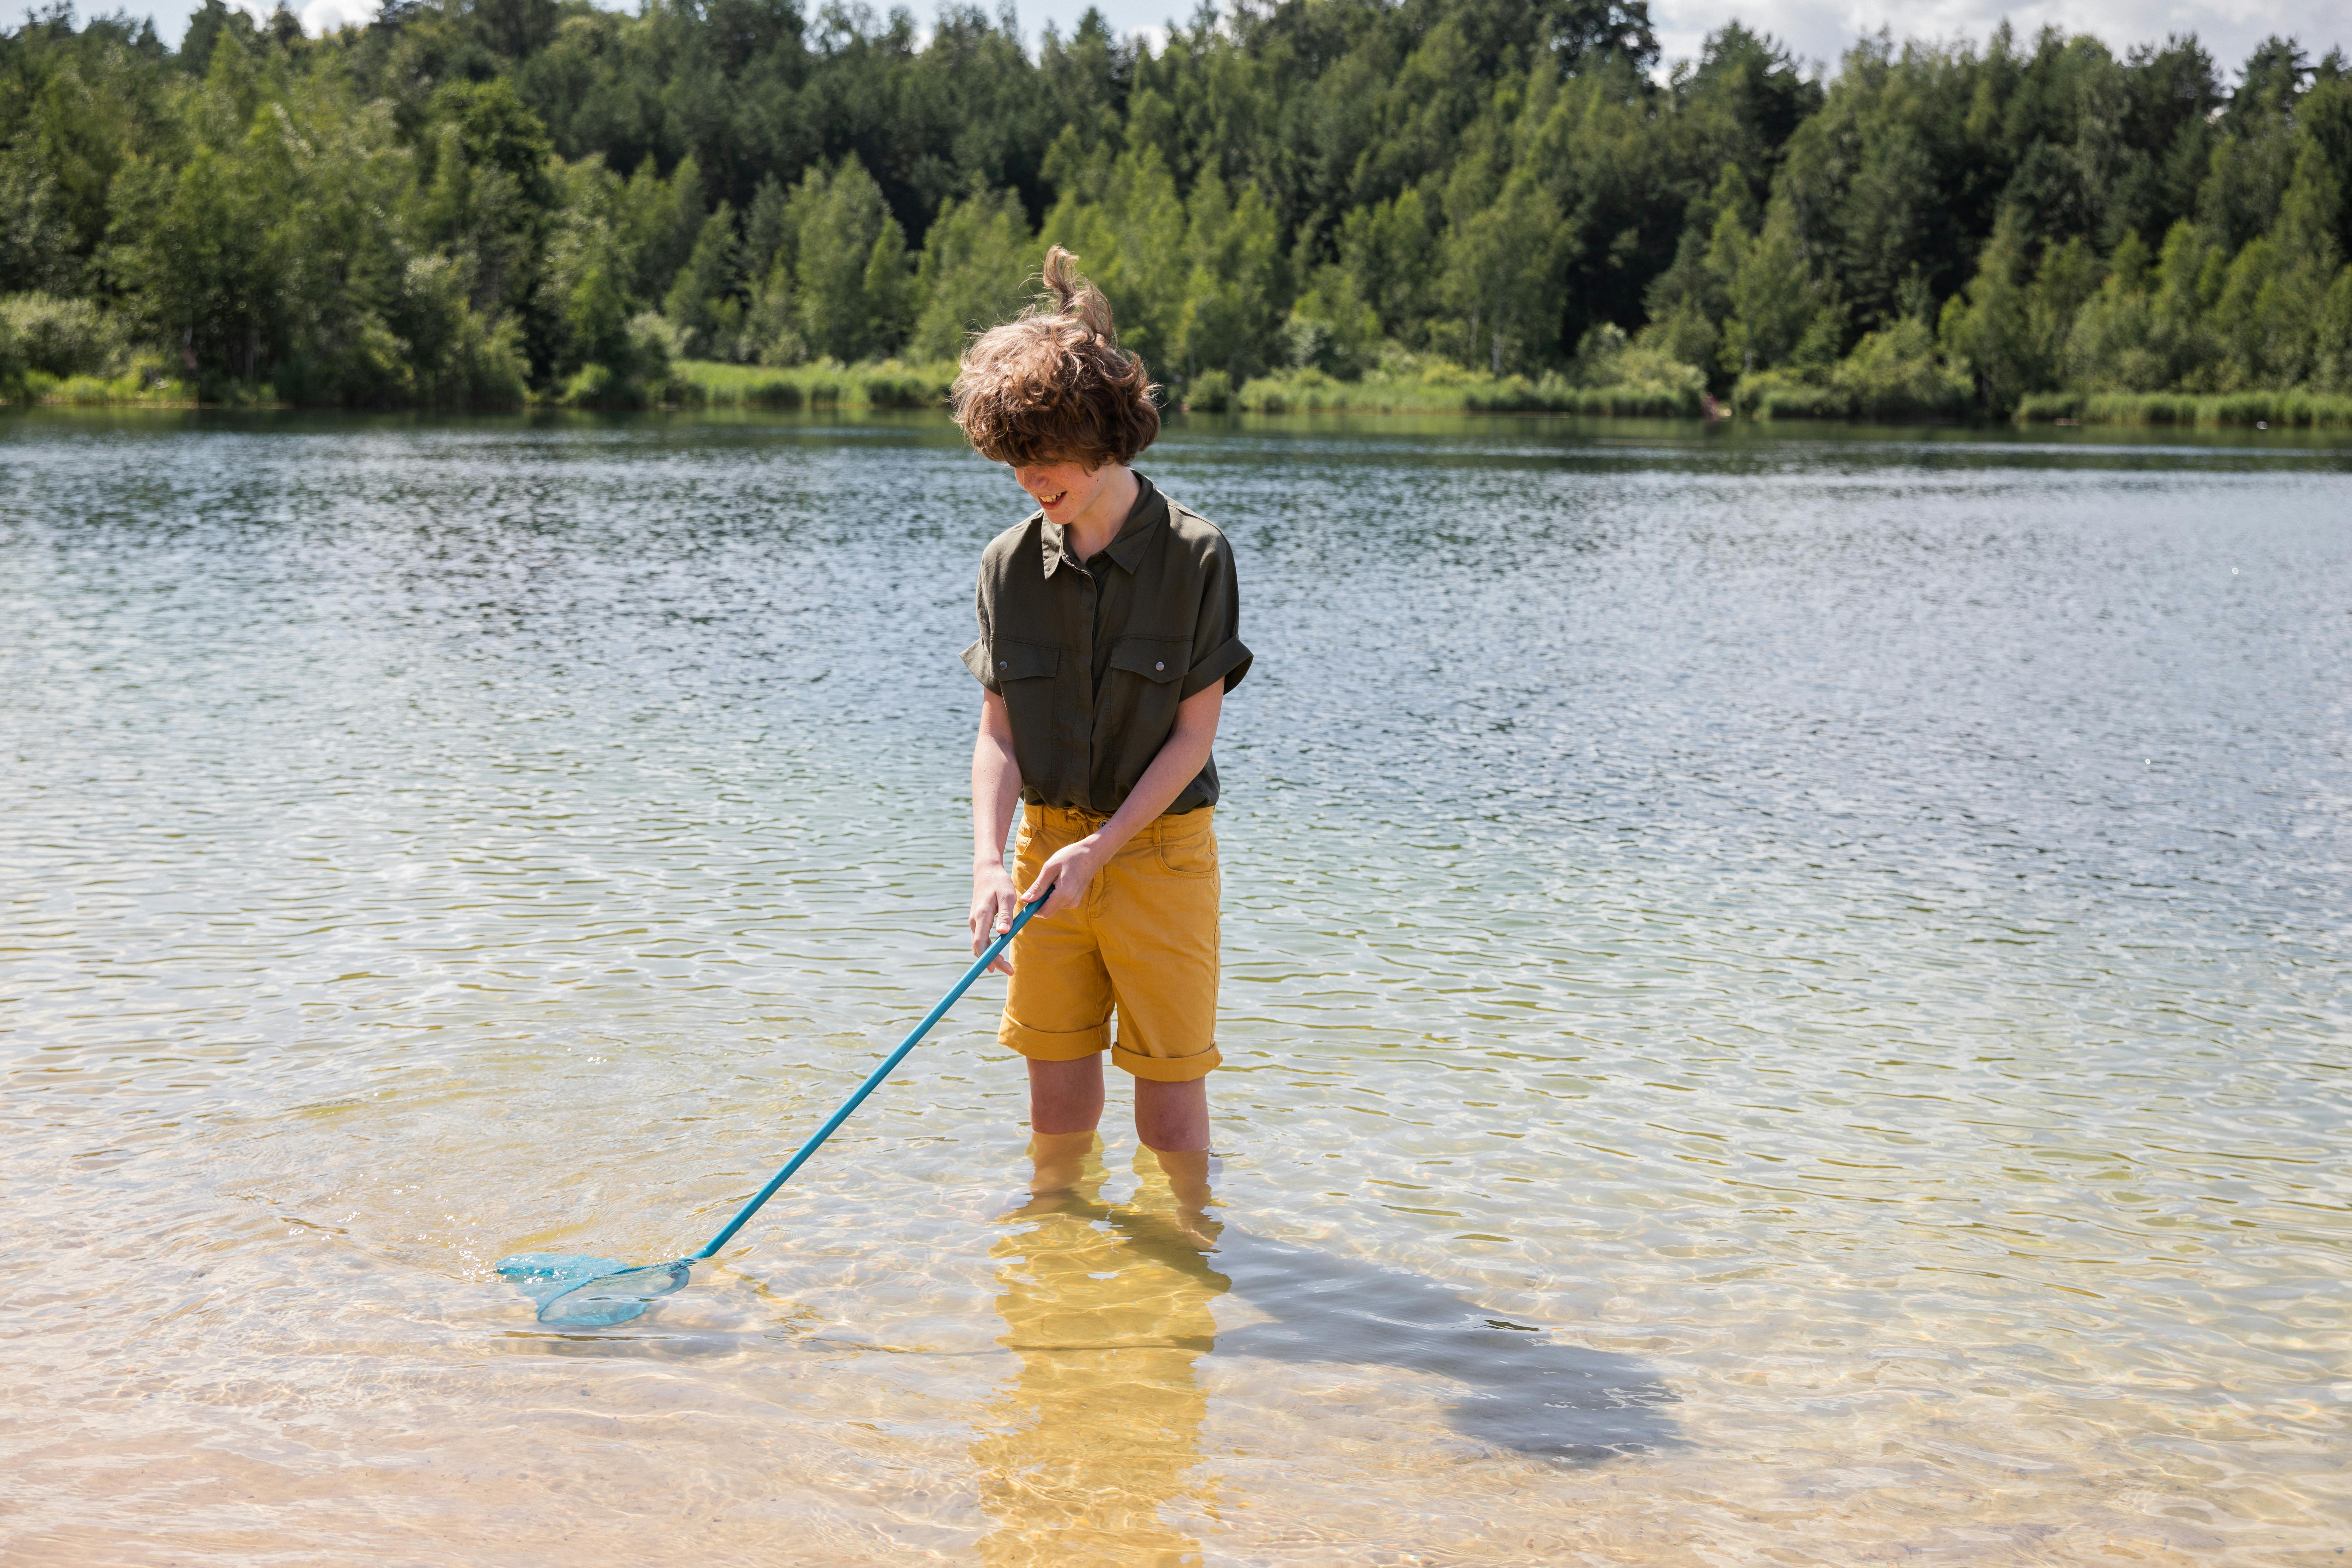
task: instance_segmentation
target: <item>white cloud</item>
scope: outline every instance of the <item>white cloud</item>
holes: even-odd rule
[[[2168,35],[2194,33],[2230,76],[2261,40],[2274,34],[2296,37],[2315,60],[2337,44],[2352,51],[2352,7],[2344,0],[2036,0],[2021,5],[2002,5],[1994,0],[1916,0],[1902,5],[1884,0],[1654,0],[1652,16],[1668,58],[1696,58],[1706,34],[1732,20],[1778,37],[1798,55],[1833,70],[1840,57],[1863,34],[1888,27],[1896,40],[1966,38],[1980,44],[2004,18],[2026,40],[2045,25],[2098,37],[2120,55],[2137,43],[2161,43]]]
[[[300,14],[305,31],[313,36],[320,36],[349,26],[362,26],[373,20],[380,9],[380,0],[310,0]]]
[[[349,26],[362,26],[373,20],[381,8],[380,0],[309,0],[299,13],[305,31],[315,37]]]
[[[1025,0],[1019,7],[1018,25],[1033,51],[1049,21],[1066,40],[1071,37],[1090,3],[1103,13],[1106,23],[1116,35],[1139,35],[1156,49],[1163,46],[1172,26],[1189,20],[1198,7],[1192,0]]]
[[[374,19],[380,9],[382,0],[289,0],[289,8],[295,8],[304,31],[311,37],[320,37],[347,26],[361,26]],[[268,22],[277,9],[274,0],[229,0],[260,24]]]
[[[1651,0],[1652,16],[1668,59],[1696,58],[1706,34],[1733,20],[1777,37],[1799,55],[1831,70],[1862,34],[1889,27],[1896,40],[1967,38],[1980,45],[2004,17],[2027,40],[2045,24],[2097,36],[2120,54],[2137,43],[2162,42],[2168,35],[2195,33],[2230,75],[2263,38],[2274,34],[2297,37],[2315,60],[2337,44],[2352,54],[2352,0],[2035,0],[2011,5],[1997,0]],[[1164,39],[1167,22],[1190,16],[1196,0],[1096,0],[1113,29]],[[1089,0],[1022,0],[1021,23],[1033,41],[1050,19],[1068,37]]]
[[[2160,42],[2168,34],[2194,32],[2230,74],[2261,39],[2275,33],[2297,37],[2315,59],[2339,44],[2352,53],[2352,0],[2035,0],[2008,6],[1992,0],[1652,0],[1653,16],[1668,59],[1696,58],[1706,34],[1732,19],[1779,37],[1800,56],[1830,69],[1861,34],[1889,26],[1896,39],[1966,37],[1979,44],[2005,16],[2026,37],[2046,23],[2098,36],[2119,52],[2138,42]],[[1166,24],[1191,16],[1198,0],[1097,0],[1113,29],[1164,40]],[[122,8],[136,16],[152,16],[166,40],[177,41],[184,28],[192,0],[83,0],[83,13]],[[306,29],[315,34],[374,16],[380,0],[295,0]],[[1050,19],[1068,37],[1089,0],[1023,0],[1020,21],[1032,44]],[[16,26],[46,0],[0,0],[0,17]],[[271,0],[235,0],[261,20],[274,9]],[[633,0],[599,0],[623,9],[634,9]],[[918,16],[928,14],[926,0],[912,0]]]

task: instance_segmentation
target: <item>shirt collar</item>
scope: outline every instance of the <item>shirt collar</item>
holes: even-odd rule
[[[1120,531],[1106,552],[1114,562],[1130,574],[1139,568],[1154,530],[1167,520],[1167,502],[1146,476],[1137,472],[1139,494]],[[1070,557],[1066,548],[1066,531],[1060,525],[1041,520],[1043,531],[1043,575],[1049,580],[1063,563],[1083,565]]]

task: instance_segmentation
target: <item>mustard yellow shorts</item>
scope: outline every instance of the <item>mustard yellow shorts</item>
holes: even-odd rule
[[[1113,1064],[1139,1078],[1172,1083],[1197,1080],[1220,1064],[1214,1026],[1220,970],[1220,871],[1211,807],[1162,817],[1139,831],[1094,878],[1079,907],[1052,919],[1034,918],[1012,944],[1013,971],[999,1036],[1002,1045],[1034,1061],[1073,1061],[1110,1049]],[[1105,817],[1070,809],[1027,805],[1016,846],[1016,884],[1026,889],[1053,853],[1099,827]],[[1118,1017],[1118,1043],[1110,1038],[1113,1012]]]

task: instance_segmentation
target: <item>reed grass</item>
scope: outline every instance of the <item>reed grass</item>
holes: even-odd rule
[[[806,407],[850,407],[875,410],[945,408],[956,368],[952,361],[912,365],[893,360],[848,366],[829,359],[794,366],[755,366],[682,359],[671,364],[667,401],[683,406],[793,409]]]
[[[2022,423],[2073,421],[2084,424],[2154,426],[2305,428],[2352,428],[2352,395],[2290,391],[2198,395],[2194,394],[2044,393],[2029,395],[2021,400],[2015,417]]]
[[[27,404],[56,406],[109,406],[112,405],[194,406],[200,401],[194,384],[160,375],[152,365],[141,363],[119,375],[77,374],[61,377],[37,371],[26,373],[21,397]],[[249,405],[266,402],[265,388],[234,401]]]
[[[1445,367],[1436,373],[1398,377],[1371,372],[1358,381],[1342,381],[1314,370],[1252,379],[1231,396],[1230,405],[1251,413],[1547,413],[1610,417],[1696,418],[1703,413],[1700,394],[1686,388],[1641,385],[1580,387],[1557,377],[1495,376]],[[1222,399],[1193,398],[1187,405],[1206,412],[1221,411]]]

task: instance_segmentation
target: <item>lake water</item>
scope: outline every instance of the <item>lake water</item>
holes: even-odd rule
[[[1142,467],[1234,538],[1255,670],[1225,707],[1225,951],[1216,1208],[1188,1229],[1113,1101],[1101,1163],[1070,1198],[1024,1207],[1023,1075],[995,1047],[989,980],[694,1286],[619,1329],[555,1332],[488,1266],[522,1248],[665,1259],[699,1244],[962,969],[972,687],[960,667],[979,547],[1022,511],[1013,487],[932,418],[447,424],[14,416],[0,421],[0,1156],[12,1259],[0,1287],[0,1553],[12,1563],[2320,1563],[2352,1544],[2352,450],[2243,442],[1407,421],[1173,427]]]

